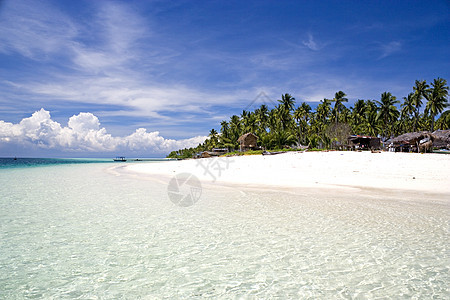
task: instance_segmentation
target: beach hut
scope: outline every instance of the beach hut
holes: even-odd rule
[[[210,152],[206,151],[203,151],[201,154],[201,158],[210,158],[211,156]]]
[[[392,138],[392,142],[396,152],[428,152],[432,150],[433,142],[437,137],[431,133],[427,131],[422,132],[416,132],[406,133],[397,137],[393,139]]]
[[[353,150],[371,150],[380,149],[381,143],[381,142],[380,138],[376,137],[366,136],[356,135],[352,135],[348,137],[348,146]]]
[[[251,133],[247,133],[239,137],[238,141],[240,144],[240,151],[245,151],[255,149],[257,146],[257,141],[258,137],[255,134]]]
[[[433,142],[433,147],[435,148],[442,149],[446,149],[450,150],[450,130],[437,130],[433,132],[434,137],[435,135],[435,139]]]

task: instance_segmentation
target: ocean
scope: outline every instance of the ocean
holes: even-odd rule
[[[284,298],[309,299],[392,298],[399,299],[422,298],[448,299],[450,278],[449,239],[450,211],[447,203],[423,199],[421,194],[355,189],[330,191],[305,189],[301,191],[260,189],[202,183],[201,195],[192,206],[174,205],[170,184],[165,179],[138,177],[119,171],[126,164],[107,161],[78,160],[74,162],[32,163],[6,167],[3,160],[0,173],[0,299],[44,298],[51,299],[222,298]],[[146,163],[171,163],[167,162],[141,162]]]

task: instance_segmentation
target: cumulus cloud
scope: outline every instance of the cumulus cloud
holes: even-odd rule
[[[205,140],[206,136],[199,136],[187,139],[179,140],[167,139],[161,136],[158,131],[153,132],[149,132],[144,128],[139,128],[133,133],[124,137],[115,137],[108,133],[106,129],[102,127],[98,118],[90,112],[82,112],[69,118],[68,122],[68,126],[63,126],[59,123],[51,119],[50,113],[42,108],[42,109],[33,113],[31,117],[25,118],[16,124],[8,122],[0,121],[0,145],[7,145],[9,144],[20,145],[31,148],[51,149],[66,152],[111,152],[115,151],[130,152],[165,153],[182,148],[196,146]]]

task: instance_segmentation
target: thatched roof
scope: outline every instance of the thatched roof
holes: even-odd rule
[[[433,141],[433,145],[438,148],[445,147],[449,147],[450,143],[450,130],[437,130],[433,132],[433,135],[437,138]]]
[[[431,133],[427,131],[422,131],[424,132],[416,132],[406,133],[392,139],[392,143],[395,145],[408,144],[415,144],[419,141],[428,138],[433,141],[437,138]]]
[[[256,139],[258,139],[258,137],[254,134],[250,132],[251,133],[247,133],[243,135],[238,138],[238,142],[245,141],[248,137],[252,137]]]
[[[448,142],[449,144],[450,142],[450,129],[448,130],[437,130],[433,132],[433,136],[434,134],[436,137],[436,139]]]

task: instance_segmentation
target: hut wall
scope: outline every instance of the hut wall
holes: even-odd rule
[[[380,138],[371,138],[369,143],[369,147],[372,149],[380,149],[381,147],[381,142]]]
[[[240,146],[241,151],[245,151],[256,148],[257,144],[257,136],[253,134],[249,133],[249,134],[244,135],[239,138]]]

